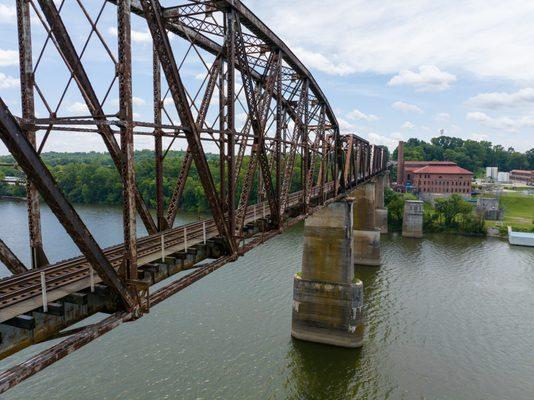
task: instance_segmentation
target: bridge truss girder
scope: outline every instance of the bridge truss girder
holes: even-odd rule
[[[178,6],[162,7],[159,0],[109,0],[91,1],[17,0],[22,103],[21,116],[15,119],[3,103],[0,112],[0,136],[27,176],[30,241],[33,269],[49,264],[43,249],[40,226],[39,193],[103,281],[118,293],[128,314],[136,314],[142,307],[136,287],[137,269],[136,217],[140,216],[148,235],[163,235],[173,227],[189,175],[198,174],[219,236],[224,241],[228,259],[236,259],[248,209],[253,201],[265,201],[269,208],[266,233],[280,232],[294,210],[289,205],[290,194],[301,189],[300,217],[385,169],[387,161],[386,148],[372,145],[356,135],[342,135],[335,115],[326,97],[311,74],[280,38],[238,0],[186,0]],[[50,136],[59,132],[100,135],[122,182],[124,238],[123,267],[115,269],[58,187],[40,156]],[[138,16],[150,35],[152,70],[143,72],[143,76],[150,75],[153,90],[152,115],[139,117],[134,113],[136,94],[134,81],[140,77],[133,66],[136,43],[132,38],[133,22]],[[135,177],[134,143],[146,135],[154,140],[155,191],[152,198],[139,192]],[[50,51],[67,70],[67,86],[45,90],[43,69],[51,59]],[[111,83],[102,92],[99,78],[92,76],[86,54],[95,42],[100,46],[100,63],[111,72]],[[164,189],[167,154],[178,143],[186,150],[178,173],[171,177],[174,186],[169,196]],[[89,29],[87,38],[78,44],[72,21],[65,17],[65,9],[70,7],[79,10]],[[24,266],[4,243],[0,241],[0,259],[9,264],[12,274],[27,273]],[[65,98],[74,89],[86,109],[81,115],[71,115],[66,111]],[[102,30],[101,17],[107,13],[116,20],[115,38],[110,40]],[[192,60],[206,69],[197,78],[201,85],[194,85],[184,69]],[[32,48],[32,31],[39,28],[43,38],[42,47]],[[218,173],[209,167],[208,152],[217,155]],[[148,206],[155,203],[156,219],[152,218]],[[319,188],[320,196],[312,198],[313,188]],[[111,100],[114,92],[118,99],[115,105]]]

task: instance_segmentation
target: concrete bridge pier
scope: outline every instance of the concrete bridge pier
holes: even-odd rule
[[[402,234],[404,237],[423,238],[423,201],[417,200],[407,200],[404,205],[403,224]]]
[[[377,228],[376,217],[376,204],[377,184],[375,178],[371,181],[364,184],[354,191],[352,195],[354,199],[353,228],[353,239],[354,265],[377,266],[381,265],[381,260],[380,237],[381,229]]]
[[[362,346],[364,326],[362,311],[363,301],[363,283],[354,279],[352,241],[353,203],[351,198],[333,203],[309,217],[305,222],[302,272],[294,277],[292,324],[291,333],[293,337],[302,340],[352,348]]]
[[[377,227],[380,229],[380,233],[384,234],[388,233],[388,211],[385,206],[384,197],[384,190],[387,184],[388,179],[387,172],[379,175],[375,178],[376,180],[376,217],[375,215]]]

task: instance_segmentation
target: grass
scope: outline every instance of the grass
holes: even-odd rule
[[[534,229],[534,196],[524,194],[520,192],[504,192],[500,198],[500,203],[504,210],[504,218],[502,222],[505,226],[510,225],[513,229],[528,230]],[[497,225],[497,221],[487,221],[487,226],[493,226]]]

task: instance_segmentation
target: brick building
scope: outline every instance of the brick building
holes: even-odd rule
[[[453,163],[452,165],[427,165],[411,171],[412,181],[412,191],[416,191],[420,193],[433,193],[452,194],[456,193],[465,196],[470,196],[471,190],[471,182],[473,174],[472,172],[460,167]]]
[[[462,196],[470,196],[471,190],[472,172],[460,167],[455,163],[451,161],[404,161],[403,142],[399,142],[398,159],[397,184],[400,190],[408,190],[419,193],[452,194],[456,193]]]
[[[519,182],[527,184],[534,185],[534,171],[524,170],[512,170],[509,177],[511,181]]]

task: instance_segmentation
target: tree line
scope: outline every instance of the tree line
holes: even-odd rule
[[[526,169],[534,170],[534,148],[531,149],[524,153],[518,152],[512,147],[506,149],[501,145],[494,145],[488,141],[462,140],[464,139],[448,136],[441,136],[430,139],[430,143],[414,138],[409,139],[404,146],[405,160],[424,161],[452,161],[457,163],[461,167],[477,173],[486,167],[498,167],[500,171],[510,171],[514,169]],[[397,160],[398,148],[393,153],[393,159]]]
[[[43,153],[41,157],[50,170],[61,190],[72,203],[83,204],[100,204],[117,205],[122,204],[122,186],[119,174],[109,154],[96,152],[61,153],[57,152]],[[141,150],[134,153],[137,187],[150,208],[156,208],[156,192],[154,152],[150,150]],[[209,207],[198,173],[193,162],[188,176],[180,205],[180,210],[205,212]],[[163,186],[164,190],[165,206],[167,206],[177,181],[185,153],[184,151],[169,151],[164,160]],[[220,175],[219,156],[214,154],[207,154],[207,161],[217,188],[220,188]],[[25,185],[8,185],[0,182],[0,195],[9,196],[25,196]],[[291,192],[300,189],[301,166],[298,158],[294,167]],[[22,172],[11,166],[0,166],[0,180],[7,176],[14,176],[25,178]],[[244,156],[236,191],[239,195],[249,161],[249,156]],[[254,202],[258,200],[257,183],[251,187],[250,201]],[[9,155],[0,157],[0,164],[15,164],[14,159]]]

